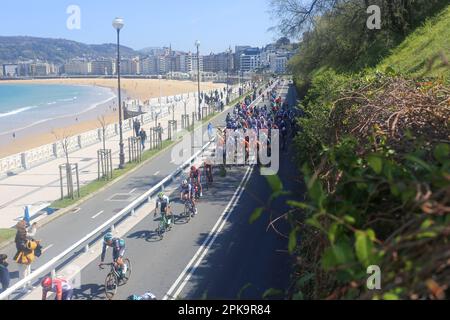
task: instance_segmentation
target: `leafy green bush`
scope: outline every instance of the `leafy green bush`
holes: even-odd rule
[[[292,216],[294,237],[301,233],[301,242],[296,250],[298,279],[292,297],[310,298],[351,299],[443,298],[450,279],[449,260],[450,210],[450,145],[448,141],[450,109],[448,104],[450,93],[445,85],[439,81],[421,83],[376,73],[351,77],[337,75],[329,71],[317,73],[304,107],[306,118],[301,120],[302,132],[296,137],[296,146],[308,190],[306,202],[289,202],[297,210]],[[382,290],[370,292],[367,288],[367,268],[370,264],[380,266],[382,273]]]

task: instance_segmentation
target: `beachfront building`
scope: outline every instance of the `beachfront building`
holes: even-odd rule
[[[3,64],[2,69],[3,69],[3,73],[4,77],[8,77],[10,78],[19,76],[18,75],[18,65],[16,64]]]
[[[45,62],[26,61],[22,61],[17,63],[17,75],[21,77],[45,77],[50,75],[54,75],[58,74],[58,68],[54,64]]]
[[[233,56],[229,54],[224,52],[224,53],[215,54],[211,53],[211,54],[203,57],[203,64],[204,68],[203,68],[205,72],[213,72],[217,73],[221,71],[225,71],[226,72],[227,70],[232,71],[234,68],[234,63]]]
[[[246,50],[251,48],[251,46],[244,45],[246,46],[241,45],[239,46],[235,46],[234,63],[234,70],[240,70],[241,66],[240,62],[240,58],[243,52]]]
[[[67,75],[88,75],[92,73],[92,64],[89,62],[81,60],[72,60],[63,65],[63,73]]]
[[[91,74],[94,75],[111,75],[115,74],[115,69],[113,73],[113,61],[109,60],[97,60],[91,62]]]
[[[140,64],[141,74],[146,75],[153,75],[157,74],[157,70],[156,67],[157,65],[155,56],[148,56],[140,61]]]

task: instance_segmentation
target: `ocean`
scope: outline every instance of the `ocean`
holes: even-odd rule
[[[62,85],[20,84],[0,84],[0,135],[11,135],[19,131],[48,122],[55,123],[57,119],[62,119],[71,117],[75,118],[102,105],[113,102],[115,95],[112,90],[105,88],[90,86]]]

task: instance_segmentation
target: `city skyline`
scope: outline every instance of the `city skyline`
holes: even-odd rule
[[[113,19],[118,15],[125,20],[125,27],[122,31],[122,44],[135,50],[140,50],[150,47],[167,47],[171,45],[175,49],[188,52],[195,50],[194,41],[201,40],[201,53],[206,54],[213,52],[223,52],[230,46],[245,44],[257,47],[261,47],[276,40],[280,36],[267,30],[273,25],[268,10],[268,4],[259,0],[249,0],[244,2],[236,0],[222,2],[206,3],[202,1],[184,1],[174,0],[169,3],[158,0],[150,3],[139,0],[134,0],[123,3],[116,1],[108,1],[107,6],[104,1],[89,2],[85,0],[79,0],[74,2],[62,1],[57,4],[52,3],[48,0],[32,3],[19,0],[13,3],[2,4],[2,11],[9,12],[3,20],[2,36],[28,36],[71,40],[88,44],[115,43],[115,34],[111,25]],[[240,32],[242,26],[247,26],[253,31],[249,32]],[[27,10],[15,10],[22,1]],[[67,25],[74,22],[73,29]],[[77,7],[81,13],[77,16]],[[251,19],[255,15],[259,19]]]

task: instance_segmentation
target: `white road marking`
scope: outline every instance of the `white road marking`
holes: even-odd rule
[[[46,246],[43,250],[42,248],[42,253],[44,253],[48,250],[54,246],[54,244],[53,244]]]
[[[160,171],[158,171],[153,175],[155,176],[159,175]]]
[[[196,253],[189,263],[166,294],[162,300],[168,300],[169,298],[175,300],[181,292],[199,265],[221,231],[228,220],[228,218],[233,209],[240,198],[250,177],[254,167],[249,167],[235,193],[213,228],[211,232]],[[178,286],[178,285],[184,277],[184,280],[174,295],[172,296],[173,293]],[[200,255],[200,260],[199,258],[196,264],[195,262]],[[191,266],[195,263],[194,267]],[[210,243],[210,239],[212,239]]]
[[[101,211],[92,217],[92,219],[95,219],[99,216],[105,212],[103,210]]]
[[[129,192],[129,194],[133,194],[136,190],[138,188],[135,188]]]

